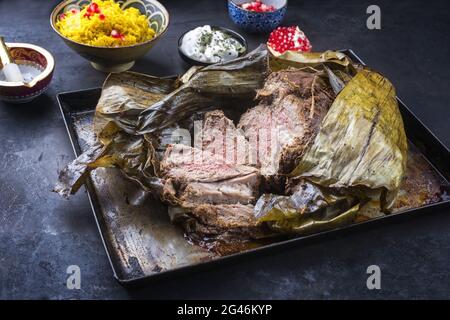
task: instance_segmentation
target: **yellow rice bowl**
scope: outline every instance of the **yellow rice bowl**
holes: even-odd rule
[[[140,13],[138,9],[131,7],[125,9],[121,9],[119,4],[112,0],[97,0],[92,2],[98,6],[98,12],[89,11],[89,6],[86,6],[80,10],[69,10],[59,17],[55,25],[58,31],[64,36],[76,42],[88,45],[102,47],[113,47],[128,46],[148,41],[152,39],[155,35],[155,31],[150,27],[146,16]]]

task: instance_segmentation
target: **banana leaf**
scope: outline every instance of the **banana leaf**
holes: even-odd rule
[[[189,117],[194,113],[214,106],[224,108],[250,104],[263,82],[267,71],[267,49],[262,45],[248,54],[235,60],[204,67],[193,67],[180,78],[159,78],[132,72],[126,72],[118,74],[110,74],[104,82],[101,96],[97,105],[94,120],[94,130],[97,136],[97,142],[61,171],[54,191],[65,197],[75,193],[88,177],[89,172],[99,167],[116,167],[121,169],[125,176],[139,183],[144,190],[153,191],[161,186],[158,176],[159,166],[156,151],[159,147],[164,130]]]
[[[284,232],[303,234],[335,228],[354,220],[360,207],[369,201],[376,201],[382,211],[388,212],[394,201],[406,169],[407,149],[407,142],[402,119],[399,111],[394,87],[387,79],[375,72],[353,63],[342,53],[328,51],[324,53],[303,53],[287,51],[284,55],[270,58],[270,70],[280,70],[289,68],[325,70],[331,87],[338,94],[323,121],[315,140],[310,144],[289,176],[296,179],[303,179],[303,189],[288,196],[265,194],[258,201],[254,211],[260,223],[268,224],[272,229]]]
[[[305,180],[302,182],[300,190],[289,196],[284,196],[269,194],[262,195],[255,206],[259,223],[265,223],[273,230],[282,233],[292,233],[304,235],[326,230],[333,229],[346,225],[355,220],[362,203],[355,198],[347,195],[332,192]]]
[[[104,82],[101,96],[97,105],[94,120],[93,128],[97,136],[97,141],[81,155],[61,171],[54,191],[65,197],[75,193],[89,176],[89,172],[99,167],[116,167],[121,169],[127,177],[139,183],[144,190],[154,190],[159,188],[160,184],[157,175],[156,155],[155,151],[158,139],[149,135],[134,135],[134,129],[140,112],[150,105],[154,104],[179,86],[178,78],[159,78],[131,72],[125,72],[120,74],[110,74]]]
[[[406,139],[392,84],[378,73],[354,64],[343,54],[338,52],[312,53],[287,52],[279,57],[271,57],[267,66],[267,50],[261,46],[246,56],[232,61],[207,67],[194,67],[180,78],[162,79],[128,72],[109,76],[105,83],[95,116],[95,130],[98,139],[97,143],[62,171],[56,190],[64,196],[76,192],[88,176],[89,171],[99,167],[117,167],[129,178],[140,184],[144,190],[153,191],[160,189],[158,156],[156,150],[161,147],[161,137],[165,129],[175,127],[194,113],[211,107],[226,108],[247,104],[255,95],[255,91],[262,86],[267,72],[290,68],[295,68],[319,74],[327,80],[334,91],[338,94],[322,123],[319,132],[308,148],[289,177],[302,180],[303,189],[290,195],[264,194],[255,205],[255,214],[261,224],[267,224],[274,230],[281,232],[308,233],[337,227],[352,221],[360,207],[370,200],[377,199],[382,210],[388,210],[396,194],[405,169],[406,159]]]
[[[356,218],[361,205],[366,202],[355,196],[339,190],[335,190],[317,185],[303,178],[296,187],[296,191],[288,196],[269,194],[262,195],[258,200],[255,206],[255,214],[259,223],[268,225],[272,230],[283,233],[307,234],[311,233],[339,227],[347,224],[351,222]]]
[[[251,101],[255,96],[256,90],[261,87],[267,73],[267,48],[262,45],[243,57],[226,62],[216,64],[201,68],[195,67],[187,72],[182,78],[184,84],[176,90],[142,112],[138,120],[138,134],[151,133],[168,127],[196,112],[214,105],[216,107],[227,107],[235,105],[241,105],[245,101]]]
[[[165,78],[160,78],[133,72],[126,72],[118,74],[110,74],[106,79],[103,85],[101,96],[96,108],[96,114],[94,120],[94,130],[98,135],[108,122],[115,122],[118,127],[131,134],[135,134],[135,129],[137,125],[137,120],[141,112],[148,107],[164,98],[165,96],[179,87],[180,83],[177,77]]]
[[[101,140],[106,141],[104,145],[99,142],[93,145],[71,163],[61,170],[54,191],[67,198],[70,195],[76,193],[89,177],[89,172],[99,167],[108,168],[119,168],[124,174],[128,178],[136,182],[141,186],[143,190],[158,192],[162,186],[156,170],[158,168],[154,143],[157,139],[150,139],[145,135],[141,136],[131,135],[121,130],[117,130],[116,126],[113,122],[109,122],[102,131],[99,136]],[[111,132],[115,132],[112,137],[107,137]]]
[[[399,111],[394,87],[387,79],[375,72],[365,69],[360,71],[345,87],[336,98],[322,122],[320,130],[313,143],[301,159],[291,176],[308,178],[312,182],[323,186],[335,188],[351,188],[366,187],[372,191],[379,191],[377,195],[380,201],[382,209],[388,209],[392,204],[400,185],[406,168],[407,152],[407,142],[402,119]]]
[[[325,65],[335,70],[340,70],[340,76],[344,76],[348,80],[362,67],[352,62],[343,52],[330,51],[321,52],[307,52],[287,51],[281,55],[274,57],[276,56],[271,55],[269,61],[271,71],[277,71],[293,67],[291,68],[301,69],[306,67],[316,69],[323,69]]]
[[[337,207],[346,202],[353,201],[345,195],[335,194],[324,190],[324,188],[304,180],[303,179],[298,185],[292,195],[288,196],[265,194],[261,196],[255,206],[256,217],[262,222],[267,221],[272,221],[287,220],[307,215],[310,213],[326,208]]]
[[[95,163],[96,160],[100,158],[107,153],[107,148],[100,144],[96,144],[90,148],[69,164],[59,172],[58,179],[53,191],[58,193],[62,196],[67,198],[71,194],[75,194],[79,189],[85,182],[89,175],[90,170],[88,165]]]
[[[339,211],[339,214],[331,216],[330,218],[323,218],[319,215],[314,215],[316,212],[307,216],[298,216],[292,219],[285,219],[274,221],[269,223],[269,227],[273,230],[282,233],[294,233],[300,235],[305,235],[338,228],[352,223],[356,218],[362,203],[357,203],[345,211]]]

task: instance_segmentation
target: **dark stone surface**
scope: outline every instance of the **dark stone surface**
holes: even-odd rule
[[[59,170],[74,157],[55,98],[55,93],[100,86],[106,76],[90,68],[89,64],[64,45],[49,27],[49,15],[56,1],[0,1],[0,33],[11,42],[29,42],[43,46],[55,55],[57,67],[51,87],[47,93],[28,105],[0,105],[0,298],[237,298],[450,298],[450,212],[441,212],[317,243],[174,279],[168,279],[151,284],[144,289],[128,291],[115,282],[84,191],[67,201],[50,192]],[[305,1],[291,1],[285,24],[299,24],[309,36],[315,50],[352,48],[370,65],[390,78],[405,102],[446,145],[450,145],[449,37],[450,31],[450,8],[447,1],[376,1],[382,11],[382,30],[371,31],[366,28],[366,11],[369,1]],[[137,63],[134,70],[156,75],[179,73],[186,69],[176,50],[177,37],[187,29],[207,23],[233,27],[227,16],[225,1],[164,1],[171,14],[171,24],[168,33],[148,55]],[[382,272],[382,290],[370,292],[366,287],[366,267],[373,264],[380,265]],[[80,265],[82,275],[81,290],[68,290],[65,285],[67,265]],[[252,48],[267,37],[245,35]]]

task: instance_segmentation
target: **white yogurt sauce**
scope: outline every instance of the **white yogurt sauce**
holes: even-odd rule
[[[240,53],[244,52],[245,48],[239,41],[223,31],[218,30],[214,30],[208,25],[204,25],[206,26],[198,27],[186,33],[182,40],[181,49],[185,55],[195,60],[207,63],[216,63],[230,60],[238,57]]]

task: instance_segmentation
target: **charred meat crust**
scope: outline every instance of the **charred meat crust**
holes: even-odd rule
[[[285,177],[295,166],[298,158],[302,156],[306,148],[318,132],[320,124],[333,100],[332,90],[319,74],[296,70],[287,70],[272,73],[257,94],[258,104],[243,113],[237,125],[220,110],[216,110],[205,113],[201,128],[200,136],[195,137],[197,148],[181,145],[169,145],[160,164],[164,185],[162,197],[166,202],[181,209],[183,213],[177,219],[191,239],[210,239],[228,241],[244,241],[266,237],[272,234],[263,225],[259,225],[254,215],[254,204],[262,193],[267,191],[281,193],[286,190]]]
[[[253,148],[257,150],[257,167],[261,169],[263,175],[287,174],[294,169],[297,159],[301,157],[309,144],[315,137],[319,129],[322,120],[332,103],[334,95],[325,81],[317,74],[301,71],[287,70],[273,73],[269,76],[264,86],[258,93],[259,104],[242,115],[237,128],[242,129]],[[262,150],[267,150],[266,154],[260,154]],[[266,141],[260,140],[267,137]],[[263,132],[271,134],[260,134]]]

